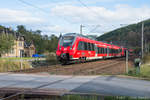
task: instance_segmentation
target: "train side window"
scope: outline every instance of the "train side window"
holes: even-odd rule
[[[89,42],[88,45],[88,50],[91,51],[91,46]]]
[[[98,47],[98,54],[100,54],[100,47]]]
[[[92,51],[92,43],[90,43],[90,51]]]
[[[105,52],[103,47],[103,49],[103,55]]]
[[[112,49],[110,49],[110,53],[112,54]]]
[[[84,50],[84,43],[85,42],[81,41],[81,49]]]
[[[90,51],[93,51],[92,47],[92,43],[90,43]]]
[[[104,54],[106,54],[106,49],[104,47]]]
[[[84,42],[84,50],[88,50],[87,42]]]
[[[101,54],[103,54],[103,48],[101,48]]]
[[[92,51],[95,51],[94,46],[93,42],[92,44],[91,42]]]
[[[103,49],[103,55],[105,52],[103,47]]]
[[[99,54],[101,54],[101,48],[99,46]]]
[[[78,50],[82,50],[82,43],[83,42],[79,41],[78,46]]]
[[[99,54],[101,54],[101,48],[99,46]]]
[[[101,54],[103,54],[103,48],[101,48]]]
[[[107,54],[111,53],[110,52],[110,50],[108,46],[107,48]]]
[[[95,45],[93,43],[93,49],[95,52]]]
[[[104,52],[105,55],[105,48],[103,48]]]
[[[92,43],[90,43],[90,51],[92,51]]]

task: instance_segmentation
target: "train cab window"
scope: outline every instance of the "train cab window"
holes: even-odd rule
[[[60,44],[65,47],[71,46],[75,38],[74,36],[66,36],[62,37],[62,38],[60,42],[62,42]]]

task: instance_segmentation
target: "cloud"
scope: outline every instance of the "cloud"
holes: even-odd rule
[[[62,6],[57,6],[51,9],[52,14],[56,16],[61,16],[67,18],[70,22],[75,23],[100,23],[104,24],[109,23],[109,24],[118,23],[133,23],[138,21],[144,19],[150,18],[150,8],[148,7],[143,7],[137,8],[131,7],[127,5],[117,5],[113,8],[115,9],[108,9],[104,7],[97,7],[95,6],[86,8],[86,7],[75,6],[71,5],[64,5]]]
[[[32,23],[43,22],[43,19],[41,19],[32,15],[31,13],[24,11],[18,10],[14,10],[5,8],[1,8],[0,11],[0,22],[3,23],[26,23],[24,24],[28,23]]]
[[[67,33],[72,32],[71,29],[63,27],[63,26],[56,25],[52,25],[50,26],[46,26],[41,28],[43,31],[49,33],[47,32],[51,33],[49,32],[54,33]]]

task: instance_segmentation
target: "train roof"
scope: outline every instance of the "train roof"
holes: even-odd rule
[[[62,36],[77,36],[87,38],[92,39],[86,36],[78,33],[67,33]]]
[[[95,41],[99,43],[103,43],[103,45],[107,46],[111,46],[112,47],[113,46],[115,48],[125,48],[122,46],[114,45],[114,44],[102,41],[99,41],[95,39],[92,39],[87,36],[77,33],[67,33],[62,36],[75,36],[76,37],[77,36],[89,39]]]

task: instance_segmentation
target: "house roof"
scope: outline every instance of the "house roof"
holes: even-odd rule
[[[27,48],[32,47],[30,46],[34,44],[32,43],[30,43],[24,42],[24,47]]]

